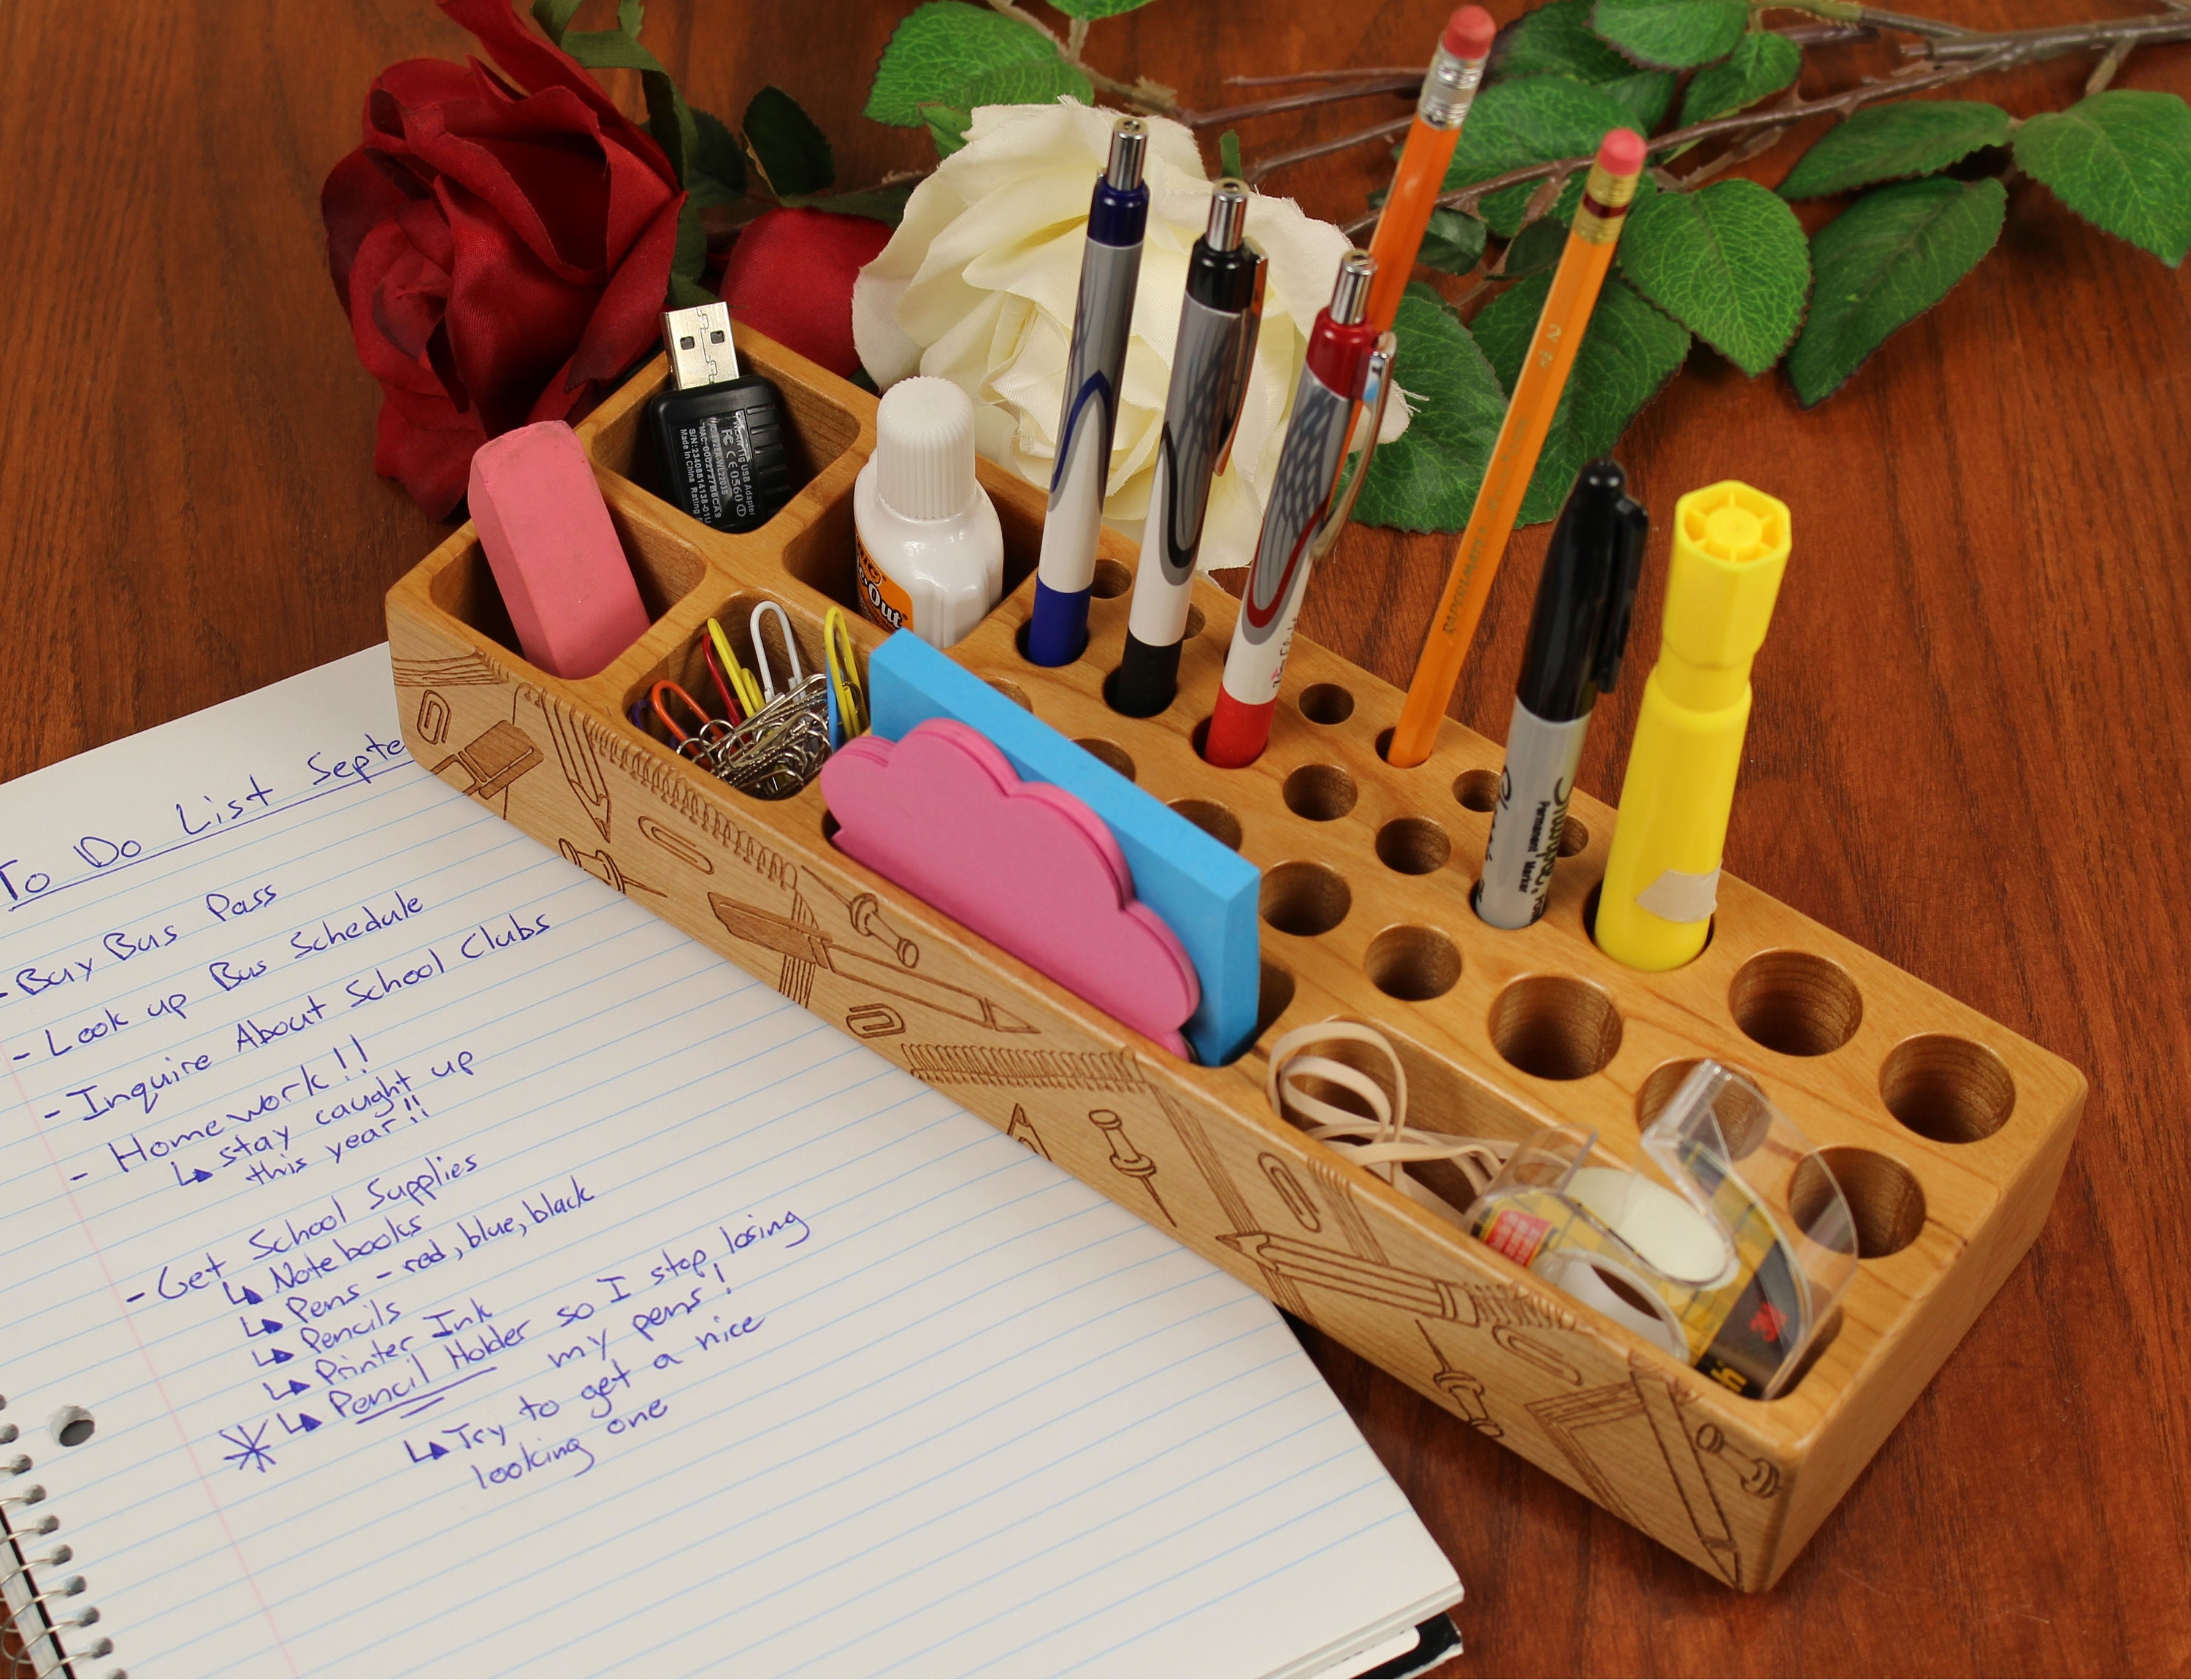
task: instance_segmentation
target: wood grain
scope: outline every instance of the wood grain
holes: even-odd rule
[[[2190,1073],[2191,786],[2188,502],[2176,479],[2191,440],[2191,304],[2182,276],[2084,226],[2032,183],[2017,183],[2001,252],[1818,412],[1704,354],[1632,430],[1622,454],[1649,503],[1729,474],[1752,476],[1794,507],[1799,544],[1767,652],[1727,863],[1761,888],[2079,1065],[2094,1088],[2058,1202],[2035,1248],[1778,1588],[1741,1600],[1350,1354],[1319,1347],[1325,1370],[1469,1582],[1467,1671],[2177,1672],[2191,1664],[2191,1290],[2182,1262]],[[461,53],[464,37],[419,0],[293,4],[21,0],[0,10],[0,141],[10,214],[0,260],[0,354],[17,399],[0,408],[0,504],[9,590],[0,658],[27,699],[0,729],[0,773],[15,774],[378,641],[383,591],[444,534],[369,470],[376,390],[356,362],[322,267],[316,200],[323,173],[353,142],[366,83],[396,57]],[[733,113],[765,82],[793,92],[830,133],[846,181],[919,161],[926,141],[858,119],[868,67],[902,8],[893,4],[719,8],[657,1],[651,33],[699,105]],[[1437,0],[1336,9],[1286,1],[1250,9],[1160,1],[1096,30],[1090,54],[1113,73],[1152,72],[1204,107],[1226,102],[1223,72],[1405,60],[1437,25]],[[1357,531],[1319,577],[1304,631],[1389,679],[1404,682],[1448,540]],[[1518,539],[1494,593],[1455,712],[1494,737],[1503,730],[1542,530]],[[1316,214],[1350,215],[1382,168],[1374,148],[1273,181]],[[2068,103],[2088,64],[2074,60],[1969,89],[2022,112]],[[1638,689],[1631,684],[1594,732],[1584,788],[1614,798]],[[1968,25],[2018,27],[2080,15],[2079,0],[1994,0],[1944,8]],[[2191,48],[2159,48],[2132,60],[2120,85],[2191,91]],[[1277,119],[1243,132],[1250,157],[1332,131],[1330,119]]]

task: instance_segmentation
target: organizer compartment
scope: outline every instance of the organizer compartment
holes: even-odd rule
[[[873,442],[874,400],[764,339],[740,331],[741,359],[782,388],[817,473],[775,522],[746,538],[713,533],[617,476],[630,466],[637,412],[662,380],[660,364],[635,378],[582,428],[640,553],[671,538],[699,555],[706,573],[611,670],[580,682],[546,678],[510,654],[480,604],[467,527],[390,594],[403,727],[416,755],[532,833],[777,987],[1733,1586],[1769,1586],[1836,1502],[2038,1233],[2085,1097],[2074,1068],[1730,876],[1704,953],[1673,973],[1641,975],[1603,957],[1585,931],[1613,827],[1612,809],[1578,794],[1545,919],[1519,932],[1486,928],[1468,908],[1502,756],[1498,746],[1449,721],[1426,765],[1397,771],[1378,747],[1400,706],[1395,688],[1297,637],[1267,749],[1253,766],[1220,772],[1198,756],[1192,737],[1211,712],[1236,604],[1215,585],[1198,584],[1175,703],[1158,719],[1124,718],[1102,698],[1123,641],[1132,545],[1106,531],[1087,653],[1066,668],[1037,668],[1017,652],[1033,589],[1025,575],[953,657],[1263,868],[1263,1005],[1256,1047],[1228,1068],[1182,1065],[832,849],[818,788],[774,805],[742,796],[629,727],[622,708],[657,675],[700,676],[693,639],[708,616],[779,600],[812,657],[828,607],[844,605],[863,656],[880,634],[850,611],[850,481]],[[1636,1165],[1641,1127],[1704,1056],[1747,1072],[1807,1136],[1849,1195],[1865,1258],[1811,1370],[1775,1401],[1741,1400],[1544,1284],[1277,1119],[1262,1095],[1271,1039],[1294,1026],[1338,1017],[1386,1029],[1408,1066],[1415,1125],[1512,1137],[1556,1119],[1595,1129],[1606,1154]],[[984,464],[1012,555],[1032,561],[1043,493]],[[451,749],[492,732],[502,749],[504,772],[481,783]]]

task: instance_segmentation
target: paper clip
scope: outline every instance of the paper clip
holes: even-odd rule
[[[767,600],[754,607],[749,620],[749,633],[765,703],[775,701],[778,697],[763,632],[763,616],[772,613],[777,620],[783,642],[788,670],[784,692],[788,693],[805,681],[808,675],[804,669],[788,617],[779,603]]]
[[[677,683],[665,680],[653,685],[650,696],[652,709],[669,735],[671,743],[680,754],[690,756],[711,743],[726,727],[718,720],[710,719],[686,692]],[[672,697],[683,705],[696,724],[691,731],[681,727],[670,714],[664,697]]]
[[[744,717],[748,720],[765,703],[760,685],[737,659],[719,622],[712,617],[707,622],[708,637],[720,660]]]
[[[715,650],[713,639],[703,633],[700,640],[700,646],[709,675],[722,703],[724,715],[732,725],[743,721],[746,714],[734,693],[726,669]]]
[[[848,625],[841,609],[832,607],[825,617],[824,653],[829,679],[830,728],[832,749],[866,731],[857,675],[856,650],[850,636]]]

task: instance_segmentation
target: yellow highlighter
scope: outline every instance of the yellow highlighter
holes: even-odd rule
[[[1750,664],[1766,635],[1790,547],[1790,515],[1783,502],[1739,481],[1728,481],[1686,494],[1677,503],[1660,653],[1646,686],[1595,921],[1595,941],[1608,955],[1638,971],[1666,971],[1686,964],[1704,949],[1714,908],[1726,833],[1751,706]]]

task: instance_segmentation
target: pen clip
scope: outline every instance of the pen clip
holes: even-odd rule
[[[1391,371],[1397,347],[1396,335],[1388,331],[1380,336],[1366,361],[1364,376],[1352,414],[1368,415],[1368,434],[1352,473],[1335,492],[1308,551],[1313,559],[1321,560],[1335,544],[1347,521],[1375,454],[1383,419],[1392,387]]]
[[[1610,693],[1617,682],[1625,654],[1648,537],[1649,516],[1645,507],[1624,495],[1615,507],[1618,545],[1610,596],[1602,624],[1592,680],[1597,694]]]
[[[1228,396],[1230,412],[1221,423],[1222,437],[1215,452],[1212,477],[1221,476],[1228,470],[1230,455],[1243,413],[1266,297],[1269,264],[1268,259],[1252,241],[1243,240],[1242,245],[1254,254],[1256,265],[1253,297],[1236,330],[1237,338]]]

